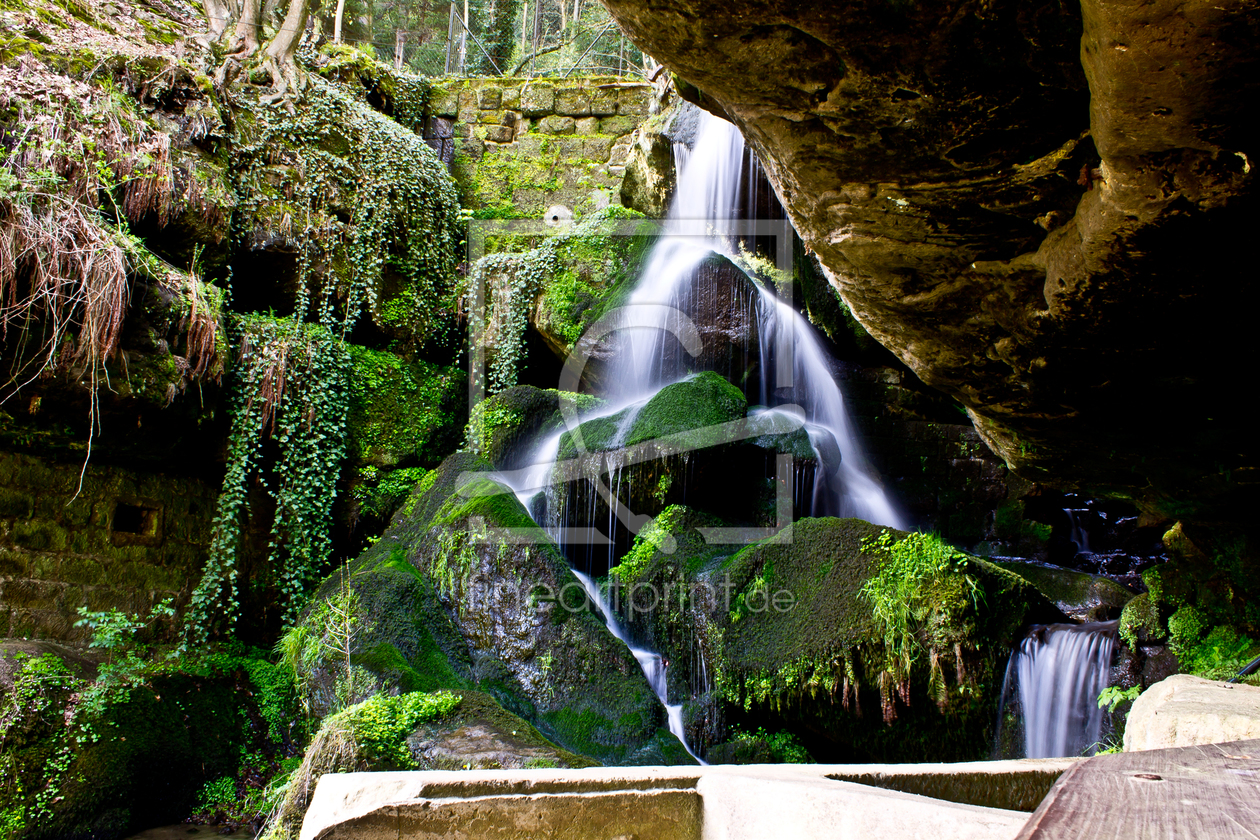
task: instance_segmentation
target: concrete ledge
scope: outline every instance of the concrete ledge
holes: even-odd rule
[[[1025,811],[968,804],[967,798],[1031,808],[1072,760],[915,765],[763,765],[672,768],[660,767],[593,768],[576,770],[528,770],[328,774],[320,779],[301,831],[300,840],[392,840],[433,837],[514,839],[547,837],[557,840],[651,840],[739,840],[770,837],[879,837],[883,840],[1010,840],[1029,817]],[[918,794],[927,791],[956,799],[952,802]]]

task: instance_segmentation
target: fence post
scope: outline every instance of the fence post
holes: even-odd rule
[[[533,53],[531,57],[531,66],[530,73],[531,77],[536,75],[536,64],[541,34],[541,8],[542,4],[541,0],[536,0],[535,5],[533,41]]]
[[[455,0],[451,0],[450,11],[448,22],[448,29],[444,71],[444,75],[450,75],[451,69],[451,58],[455,27],[455,22],[457,15],[455,7]]]

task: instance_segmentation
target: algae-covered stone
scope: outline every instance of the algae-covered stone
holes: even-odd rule
[[[535,117],[554,113],[556,97],[555,88],[548,84],[537,84],[531,83],[522,88],[520,99],[520,107],[525,116]]]
[[[702,534],[715,523],[709,515],[672,508],[656,520],[672,539],[672,553],[650,543],[670,546],[660,534],[646,528],[624,562],[610,573],[629,611],[633,603],[635,631],[652,640],[679,671],[677,689],[697,693],[699,704],[687,710],[694,732],[721,740],[723,715],[735,714],[777,728],[810,731],[811,739],[805,745],[816,758],[906,760],[979,758],[990,751],[994,707],[1007,657],[1026,623],[1053,620],[1061,614],[1023,579],[981,559],[962,554],[920,535],[910,535],[851,519],[801,519],[774,536],[739,550],[713,545]],[[908,598],[905,626],[895,627],[880,619],[873,596],[862,593],[889,562],[906,563],[923,570]],[[674,600],[647,609],[641,592],[662,591],[668,583]],[[895,547],[904,543],[927,555],[920,561]]]
[[[476,688],[489,693],[508,710],[531,721],[543,734],[569,749],[603,761],[625,761],[639,748],[659,737],[662,711],[633,657],[592,612],[583,590],[554,546],[533,523],[511,491],[491,481],[492,466],[473,454],[452,455],[417,488],[383,538],[350,565],[346,584],[363,612],[362,630],[356,635],[353,665],[371,675],[363,692],[395,687],[419,690]],[[341,584],[336,574],[325,583],[303,623],[307,636],[319,633],[320,604],[335,603]],[[323,674],[325,708],[345,667],[334,658],[316,657],[313,670]]]

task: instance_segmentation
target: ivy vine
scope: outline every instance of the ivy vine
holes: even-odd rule
[[[262,442],[269,435],[279,446],[279,467],[268,491],[277,504],[270,536],[268,564],[284,605],[286,625],[297,619],[307,589],[331,560],[331,513],[340,463],[345,453],[345,429],[349,406],[349,373],[353,365],[344,342],[326,326],[252,315],[237,317],[232,328],[239,332],[240,357],[234,368],[232,422],[229,437],[228,468],[218,502],[207,566],[187,608],[186,639],[199,643],[215,630],[230,630],[239,611],[238,552],[251,479],[260,475]]]

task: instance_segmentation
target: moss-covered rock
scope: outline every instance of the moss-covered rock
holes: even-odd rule
[[[243,99],[236,115],[238,139],[231,162],[241,198],[238,216],[246,247],[233,264],[238,307],[353,322],[366,310],[377,327],[406,345],[440,347],[457,336],[454,263],[461,236],[458,199],[448,172],[423,139],[339,86],[314,78],[296,117],[282,116],[261,102]]]
[[[1028,581],[1069,617],[1079,621],[1108,621],[1117,618],[1136,594],[1121,585],[1103,576],[1035,563],[1012,561],[997,561],[995,564],[1016,574]]]
[[[246,761],[265,768],[286,755],[298,733],[292,685],[276,667],[260,659],[216,654],[171,664],[154,664],[128,676],[103,671],[95,684],[79,681],[50,654],[27,662],[0,720],[0,745],[5,783],[0,789],[0,810],[10,837],[37,840],[72,837],[121,838],[148,827],[179,821],[192,812],[203,784],[223,776],[235,778]]]
[[[349,345],[354,370],[350,380],[350,414],[348,419],[347,454],[353,462],[381,467],[415,464],[435,468],[444,455],[456,447],[466,419],[466,371],[417,361],[408,362],[391,353]]]
[[[649,532],[612,574],[630,604],[636,584],[672,593],[673,601],[646,610],[640,599],[635,627],[659,645],[679,674],[671,690],[700,701],[689,710],[692,732],[720,741],[723,719],[742,719],[808,734],[804,746],[819,760],[910,760],[979,758],[990,750],[994,707],[1007,657],[1028,623],[1055,619],[1062,615],[1026,581],[996,566],[915,535],[907,535],[857,520],[803,519],[774,536],[737,551],[707,544],[698,530],[713,523],[704,515],[675,510],[657,522],[673,536],[674,554],[648,546]],[[911,588],[891,602],[906,607],[899,626],[886,617],[879,580],[889,562],[917,567]]]
[[[381,540],[350,564],[344,585],[336,574],[325,583],[298,631],[306,638],[294,640],[310,652],[299,657],[319,679],[307,694],[325,710],[341,696],[349,700],[375,690],[473,688],[489,693],[508,710],[531,721],[543,734],[569,749],[603,761],[622,762],[646,744],[661,737],[662,711],[630,652],[605,629],[557,549],[533,523],[512,493],[488,478],[491,466],[473,454],[457,454],[428,476],[413,493]],[[343,585],[352,593],[363,619],[353,638],[352,672],[369,674],[368,680],[346,674],[343,660],[328,654],[327,604],[336,603]]]
[[[629,407],[609,416],[587,421],[561,436],[559,457],[572,457],[581,451],[590,452],[609,451],[672,436],[681,448],[691,450],[707,448],[722,437],[714,438],[715,429],[743,418],[748,406],[741,392],[716,373],[706,371],[665,387],[643,404]]]
[[[534,248],[506,236],[488,244],[504,250],[482,258],[474,266],[471,283],[483,286],[486,311],[480,342],[485,349],[491,389],[500,390],[516,384],[516,374],[524,349],[525,331],[532,328],[559,359],[566,359],[587,329],[628,295],[638,277],[644,259],[654,241],[655,226],[636,212],[611,206],[555,233]],[[600,345],[590,349],[596,359],[607,349]]]
[[[503,709],[493,698],[482,692],[465,690],[375,697],[330,716],[324,721],[290,781],[283,803],[262,835],[269,840],[292,840],[298,836],[302,819],[319,778],[326,773],[401,770],[437,770],[527,768],[566,768],[594,766],[595,762],[556,746],[525,720]]]
[[[471,413],[465,439],[470,449],[501,469],[514,469],[522,466],[529,453],[528,443],[552,434],[563,426],[564,418],[561,412],[562,401],[566,401],[577,415],[603,404],[602,400],[592,396],[526,386],[517,386],[495,394],[478,404]]]

